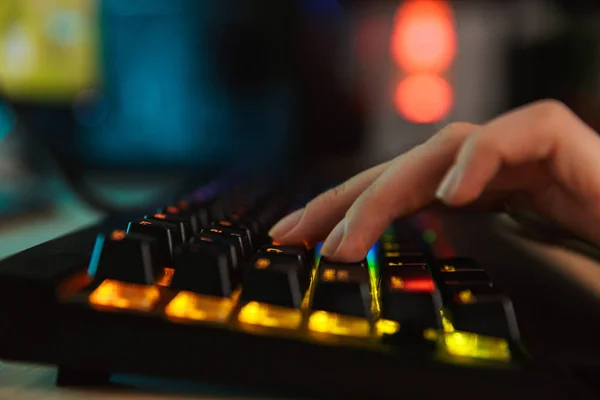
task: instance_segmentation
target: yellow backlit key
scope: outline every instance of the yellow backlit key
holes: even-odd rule
[[[93,306],[110,307],[125,309],[131,309],[144,311],[148,311],[152,309],[160,297],[160,290],[155,286],[151,286],[127,283],[111,280],[105,280],[92,293],[89,297],[89,301]]]
[[[179,319],[186,319],[199,321],[220,322],[226,321],[233,307],[233,301],[231,298],[202,295],[191,292],[181,291],[167,306],[165,312],[168,317]]]
[[[289,329],[294,329],[298,328],[302,320],[302,311],[298,309],[277,306],[251,301],[242,308],[238,316],[238,320],[242,323],[278,328]]]
[[[309,329],[314,332],[322,333],[345,336],[362,337],[368,336],[370,332],[370,327],[369,320],[363,318],[351,317],[324,311],[316,311],[311,314],[308,325]]]
[[[440,334],[441,345],[446,352],[451,355],[461,357],[467,357],[490,360],[507,361],[511,360],[511,355],[508,343],[505,339],[485,336],[467,332],[453,332]]]

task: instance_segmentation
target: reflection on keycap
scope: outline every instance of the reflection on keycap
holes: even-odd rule
[[[308,326],[311,331],[336,335],[361,337],[368,336],[370,331],[370,325],[367,319],[345,316],[324,311],[316,311],[311,314],[309,321]]]
[[[400,324],[396,321],[384,319],[381,319],[376,322],[375,326],[376,332],[378,336],[385,335],[392,335],[400,330]]]
[[[163,270],[163,274],[160,279],[155,283],[157,284],[155,285],[168,287],[171,283],[174,275],[174,268],[164,268]]]
[[[89,301],[92,305],[128,309],[133,309],[145,311],[152,309],[160,297],[160,293],[158,287],[120,282],[112,280],[105,280],[100,285],[89,297]]]
[[[233,307],[233,301],[231,298],[200,295],[191,292],[181,291],[167,306],[165,311],[168,317],[203,321],[222,322],[226,321]]]
[[[242,308],[238,316],[238,320],[242,323],[278,328],[289,329],[294,329],[298,328],[302,320],[302,311],[298,309],[274,306],[274,305],[260,303],[255,301],[251,301]]]
[[[452,332],[442,334],[442,342],[444,350],[450,355],[462,357],[468,357],[491,360],[505,361],[509,361],[511,357],[510,349],[506,340],[500,338],[490,337],[467,332]]]

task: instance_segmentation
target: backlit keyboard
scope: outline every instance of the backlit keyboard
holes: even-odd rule
[[[341,264],[326,259],[319,254],[320,245],[295,247],[271,242],[267,230],[290,209],[292,196],[271,193],[267,190],[228,190],[223,193],[205,189],[182,200],[123,220],[87,229],[33,248],[0,263],[2,358],[49,363],[60,365],[59,384],[78,384],[78,380],[117,372],[232,383],[322,396],[352,394],[368,397],[430,394],[499,384],[503,389],[487,389],[485,399],[509,393],[511,384],[521,385],[521,393],[544,393],[556,384],[553,374],[531,361],[523,349],[511,300],[490,279],[483,264],[468,257],[436,258],[429,246],[441,232],[420,229],[411,219],[392,224],[362,262]]]

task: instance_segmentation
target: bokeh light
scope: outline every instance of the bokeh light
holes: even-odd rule
[[[395,91],[394,98],[394,103],[397,111],[407,120],[416,123],[431,123],[441,121],[450,111],[454,102],[453,94],[453,90],[450,84],[442,77],[430,74],[409,75],[399,83]]]
[[[456,39],[453,12],[451,7],[447,2],[439,0],[414,0],[404,2],[398,9],[395,16],[394,29],[391,40],[391,51],[396,63],[407,72],[439,72],[446,69],[451,63],[456,53]]]

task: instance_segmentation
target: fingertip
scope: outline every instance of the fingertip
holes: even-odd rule
[[[286,216],[279,221],[269,230],[268,234],[271,238],[276,240],[281,241],[298,225],[304,213],[304,207],[291,213]]]
[[[460,186],[463,173],[462,172],[462,167],[458,165],[453,165],[448,171],[446,175],[441,182],[438,187],[435,193],[435,197],[444,203],[451,204],[455,198],[458,190]]]
[[[336,262],[351,263],[363,261],[366,256],[368,249],[372,246],[365,246],[361,238],[359,238],[355,235],[346,234],[342,239],[334,251],[323,254],[325,256],[329,259]]]
[[[320,252],[324,256],[330,258],[335,256],[337,249],[343,240],[347,230],[347,219],[345,218],[339,222],[327,237],[323,244]]]

